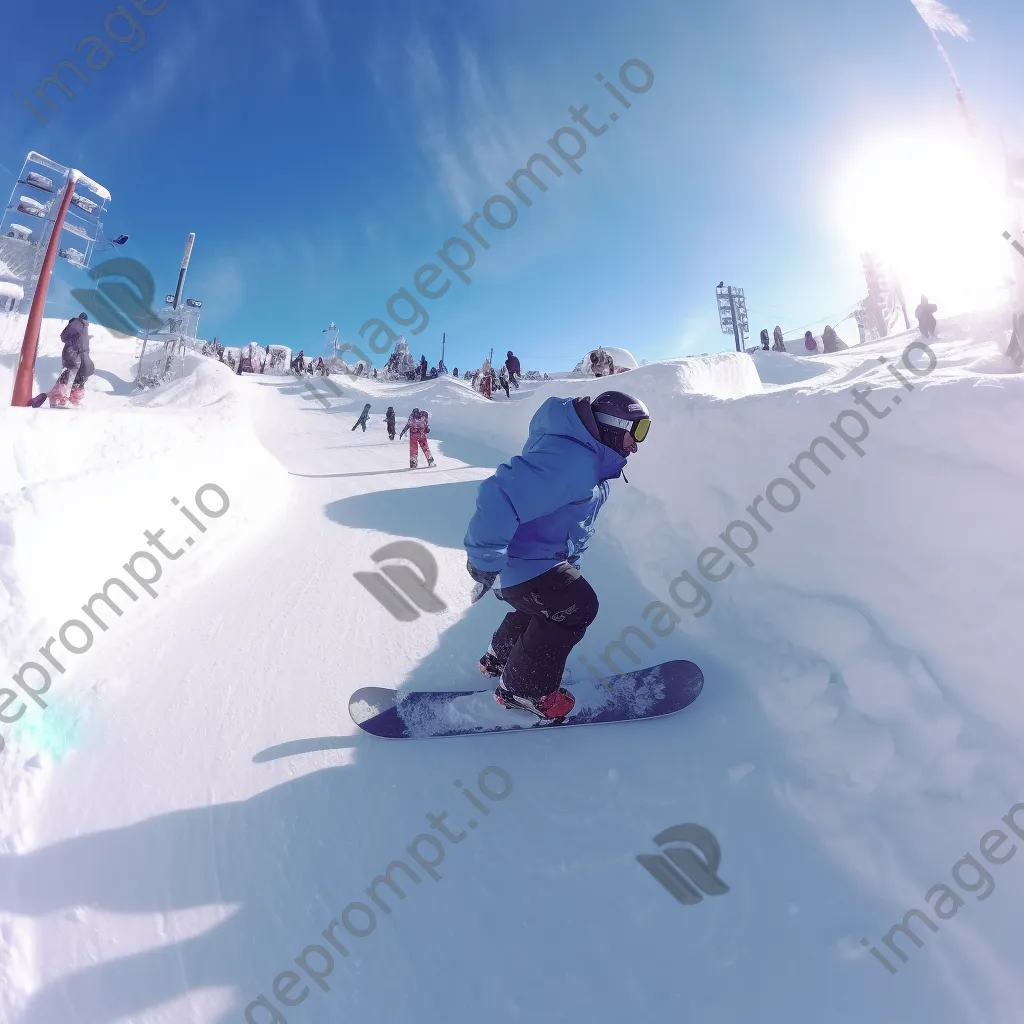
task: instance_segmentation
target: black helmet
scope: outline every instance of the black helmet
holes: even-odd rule
[[[84,311],[79,314],[78,319],[84,322],[88,322],[89,319],[87,314]]]
[[[643,402],[634,397],[619,391],[610,391],[600,394],[590,405],[598,425],[602,443],[621,452],[623,436],[628,433],[638,442],[642,442],[647,435],[651,423],[649,410]]]

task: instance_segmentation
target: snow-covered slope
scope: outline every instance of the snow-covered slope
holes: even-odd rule
[[[475,664],[504,608],[491,598],[471,607],[462,540],[480,480],[522,444],[532,412],[549,395],[596,394],[594,380],[536,382],[489,402],[453,378],[404,385],[340,379],[340,398],[318,380],[233,376],[217,364],[197,364],[189,380],[144,402],[112,389],[79,411],[11,410],[0,415],[1,653],[11,676],[69,617],[163,525],[172,549],[194,528],[169,501],[176,496],[196,514],[195,490],[211,481],[230,495],[232,507],[165,570],[158,604],[146,596],[75,656],[53,681],[49,704],[0,729],[0,1020],[13,1022],[534,1021],[862,1022],[919,1019],[942,1024],[1017,1024],[1024,859],[996,862],[1024,840],[1024,802],[1024,709],[1016,680],[1024,646],[1017,624],[1024,598],[1023,376],[1008,372],[997,333],[945,324],[930,357],[909,334],[830,356],[732,355],[654,363],[614,378],[649,404],[655,425],[606,505],[583,569],[601,597],[601,612],[569,666],[690,658],[704,667],[707,687],[693,708],[663,721],[590,730],[403,743],[373,742],[349,722],[347,695],[368,683],[426,689],[480,686]],[[353,577],[383,544],[405,538],[424,545],[437,561],[444,612],[398,623]],[[682,906],[636,862],[664,828],[694,822],[716,836],[727,893]],[[437,469],[409,472],[404,443],[388,441],[381,418],[390,403],[402,422],[414,406],[429,408]],[[127,354],[97,357],[102,372],[128,379]],[[368,432],[350,430],[365,401],[373,404]],[[889,929],[905,920],[922,944]]]

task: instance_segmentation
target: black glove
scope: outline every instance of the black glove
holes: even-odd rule
[[[467,571],[476,584],[473,589],[471,595],[471,603],[475,603],[479,600],[492,588],[494,583],[499,576],[499,572],[491,572],[480,570],[473,566],[470,560],[467,558]]]

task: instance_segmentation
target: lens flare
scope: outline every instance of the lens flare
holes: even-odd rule
[[[923,292],[940,305],[940,316],[996,306],[1007,300],[1006,281],[1011,272],[1003,233],[1009,213],[1001,162],[985,155],[966,138],[933,133],[895,135],[874,140],[843,169],[838,191],[838,218],[843,235],[859,251],[871,251],[893,268],[912,307]]]

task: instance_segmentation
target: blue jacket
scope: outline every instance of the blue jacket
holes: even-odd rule
[[[626,457],[611,450],[588,430],[570,399],[550,398],[538,410],[531,421],[529,437],[521,454],[498,467],[494,475],[479,486],[476,509],[464,540],[471,565],[483,571],[500,572],[499,587],[510,588],[532,579],[566,561],[576,566],[594,532],[597,514],[608,495],[607,479],[618,477],[626,464]]]

